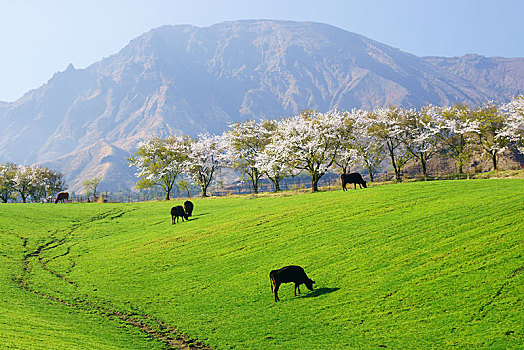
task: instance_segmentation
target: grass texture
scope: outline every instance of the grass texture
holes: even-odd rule
[[[172,225],[169,210],[183,200],[132,204],[0,205],[0,347],[27,349],[153,349],[167,346],[131,324],[149,324],[162,334],[164,326],[175,327],[189,343],[193,338],[217,349],[367,349],[383,347],[396,349],[463,348],[516,349],[524,347],[524,255],[524,179],[501,179],[422,182],[371,187],[367,189],[288,195],[192,199],[196,209],[189,221]],[[284,284],[279,290],[280,302],[273,302],[268,271],[292,264],[300,265],[316,283],[313,293],[303,287],[300,296],[294,297],[292,284]]]

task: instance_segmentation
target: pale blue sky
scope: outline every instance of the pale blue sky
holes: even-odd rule
[[[524,0],[310,0],[265,0],[261,1],[239,0],[83,0],[0,0],[0,44],[2,49],[0,57],[0,101],[14,101],[27,91],[38,87],[49,80],[55,72],[64,70],[71,61],[76,68],[84,68],[101,59],[117,52],[132,39],[153,28],[166,24],[190,24],[198,26],[208,26],[220,22],[241,19],[278,19],[320,22],[330,24],[420,56],[459,56],[468,53],[475,53],[487,56],[524,57]]]

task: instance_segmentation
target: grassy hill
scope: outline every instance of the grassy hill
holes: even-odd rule
[[[398,184],[358,190],[301,194],[292,196],[242,197],[195,199],[194,216],[187,222],[170,225],[169,209],[179,201],[132,204],[0,205],[0,344],[9,348],[107,348],[154,349],[164,346],[158,338],[178,337],[171,327],[178,329],[187,342],[196,339],[217,349],[241,349],[440,348],[522,348],[524,344],[524,280],[523,276],[524,206],[524,179],[499,179]],[[301,296],[294,297],[292,284],[284,284],[279,290],[280,302],[273,302],[268,275],[270,270],[292,264],[301,265],[316,283],[316,290],[312,292],[303,287]]]

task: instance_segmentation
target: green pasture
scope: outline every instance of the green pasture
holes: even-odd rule
[[[187,222],[171,225],[169,209],[184,200],[133,204],[0,204],[0,348],[41,349],[154,349],[166,346],[114,315],[123,314],[146,323],[158,322],[174,327],[188,339],[197,340],[216,349],[418,349],[467,348],[518,349],[524,347],[524,250],[524,179],[498,179],[421,182],[372,187],[365,189],[273,196],[192,199],[195,205],[193,217]],[[316,284],[313,293],[302,286],[302,294],[295,298],[292,284],[284,284],[279,290],[280,302],[275,303],[270,288],[269,271],[290,264],[301,265]]]

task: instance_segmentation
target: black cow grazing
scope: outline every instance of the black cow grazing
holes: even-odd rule
[[[69,193],[67,192],[61,192],[59,193],[58,193],[55,200],[55,204],[57,204],[60,200],[63,203],[68,201],[69,195]]]
[[[347,184],[354,184],[356,190],[357,183],[362,189],[362,187],[367,188],[366,182],[359,173],[351,173],[349,174],[342,174],[341,177],[342,187],[343,191],[347,190],[346,187]]]
[[[273,293],[274,291],[275,302],[280,300],[278,296],[278,291],[279,287],[282,283],[286,283],[295,282],[295,297],[297,294],[297,288],[300,295],[300,290],[299,288],[300,284],[305,284],[309,290],[313,290],[313,285],[315,282],[308,277],[302,267],[298,266],[290,265],[292,266],[286,266],[280,269],[276,270],[272,270],[269,275],[271,282],[271,288]]]
[[[184,202],[184,208],[185,212],[189,217],[193,215],[192,214],[194,206],[192,202],[188,200]]]
[[[181,217],[182,217],[182,222],[184,221],[184,217],[187,221],[189,216],[185,212],[183,207],[179,205],[171,208],[172,224],[175,224],[175,219],[177,223],[178,222],[178,218]]]

